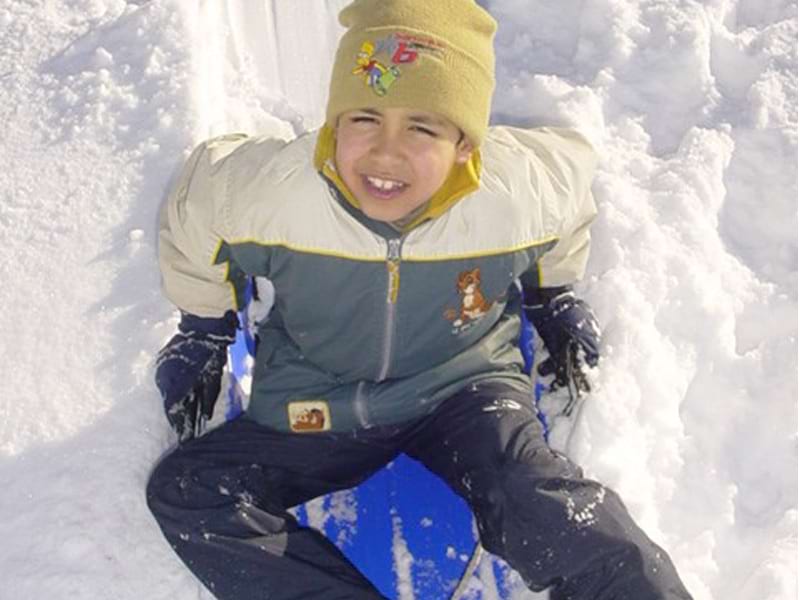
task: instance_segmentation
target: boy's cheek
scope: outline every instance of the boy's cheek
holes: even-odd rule
[[[334,158],[337,168],[341,171],[348,169],[355,161],[357,157],[361,154],[360,146],[346,137],[337,139],[337,144]]]

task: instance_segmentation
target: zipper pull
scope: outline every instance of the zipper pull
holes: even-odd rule
[[[387,269],[389,280],[387,291],[387,304],[396,304],[399,289],[399,272],[400,258],[401,238],[388,239],[387,265]]]

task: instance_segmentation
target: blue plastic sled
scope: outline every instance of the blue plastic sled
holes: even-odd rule
[[[298,507],[295,511],[300,523],[322,530],[387,598],[405,600],[410,598],[429,600],[449,599],[460,581],[474,575],[465,571],[476,547],[477,535],[468,506],[442,482],[413,459],[402,455],[357,488],[329,495]],[[243,327],[230,351],[231,381],[225,417],[229,420],[241,413],[247,397],[238,383],[249,377],[255,343],[247,327]],[[485,565],[480,566],[482,577],[471,581],[466,593],[459,597],[477,600],[485,597],[506,599],[520,583],[500,560],[492,559],[488,574]],[[533,361],[532,328],[525,322],[521,345],[528,369]],[[248,323],[246,315],[241,314],[241,323]]]

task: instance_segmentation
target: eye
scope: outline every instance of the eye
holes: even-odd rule
[[[438,137],[438,134],[434,131],[426,127],[416,125],[411,127],[412,130],[423,134],[432,137]]]
[[[353,123],[377,123],[377,119],[375,117],[363,115],[359,115],[357,116],[351,117],[350,121]]]

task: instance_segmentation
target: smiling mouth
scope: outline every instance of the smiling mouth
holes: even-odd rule
[[[409,184],[399,181],[391,179],[378,177],[367,175],[362,175],[362,181],[367,191],[372,195],[382,199],[388,199],[393,198],[403,193]]]

